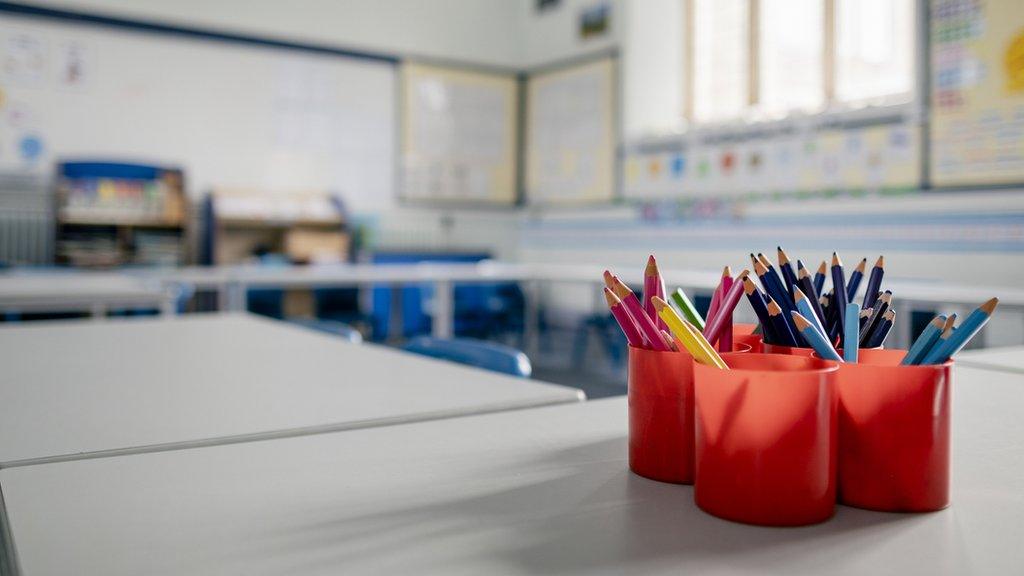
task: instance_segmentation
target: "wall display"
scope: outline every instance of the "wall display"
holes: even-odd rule
[[[899,120],[858,127],[826,126],[804,126],[767,135],[763,133],[746,138],[738,137],[727,142],[702,142],[700,135],[633,147],[626,150],[624,164],[624,195],[634,199],[743,198],[784,194],[805,194],[843,192],[872,192],[909,190],[920,187],[921,142],[920,131],[909,117],[903,116]],[[651,169],[652,166],[677,167],[677,169]]]
[[[517,197],[516,171],[517,147],[516,117],[518,112],[517,81],[514,75],[474,72],[415,63],[409,63],[402,66],[402,104],[403,114],[402,149],[403,197],[409,200],[503,204],[513,204]]]
[[[607,201],[613,198],[615,189],[616,111],[615,60],[610,57],[593,62],[534,75],[528,79],[527,119],[526,188],[528,200],[532,203],[562,203]]]
[[[49,174],[60,159],[124,161],[181,166],[188,175],[188,190],[195,196],[216,187],[255,188],[276,191],[330,190],[349,200],[352,211],[371,211],[390,204],[395,181],[396,67],[392,62],[208,40],[171,33],[157,33],[5,13],[0,24],[0,80],[5,102],[0,113],[0,170]]]
[[[1019,0],[934,0],[931,11],[932,116],[930,177],[934,186],[958,186],[1024,183],[1024,15]]]

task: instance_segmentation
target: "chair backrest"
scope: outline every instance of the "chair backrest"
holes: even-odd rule
[[[530,376],[532,369],[529,359],[523,352],[505,345],[464,338],[444,339],[423,336],[414,338],[404,346],[404,350],[414,353],[464,364],[502,373],[525,378]]]
[[[362,343],[363,339],[361,333],[357,330],[346,324],[337,321],[321,319],[297,318],[289,318],[288,322],[321,332],[337,336],[351,343]]]

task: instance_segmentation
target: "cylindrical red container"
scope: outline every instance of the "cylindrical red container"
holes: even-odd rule
[[[634,473],[655,480],[672,483],[692,484],[694,465],[694,400],[693,357],[677,342],[682,352],[661,352],[629,346],[628,375],[629,436],[629,466]],[[749,346],[734,342],[735,354],[749,353]]]
[[[722,356],[731,369],[725,370],[695,364],[695,501],[700,508],[713,515],[730,520],[759,525],[790,526],[811,524],[827,520],[834,512],[836,488],[836,461],[837,447],[835,379],[838,367],[836,363],[819,359],[771,354],[727,354]]]
[[[734,324],[733,331],[733,338],[734,346],[737,344],[745,344],[750,346],[753,353],[762,353],[762,335],[754,333],[758,325],[756,324]]]
[[[693,445],[693,357],[686,352],[661,352],[629,346],[628,356],[629,456],[629,466],[634,473],[658,481],[676,483],[693,483]]]
[[[814,354],[813,348],[792,347],[768,343],[762,341],[762,349],[764,354],[772,354],[798,356],[809,357]]]
[[[838,415],[840,439],[838,478],[839,501],[845,505],[888,512],[919,512],[939,510],[948,506],[950,501],[950,465],[951,399],[953,380],[953,361],[940,365],[900,366],[905,350],[860,350],[858,364],[841,364],[837,377],[840,406]]]

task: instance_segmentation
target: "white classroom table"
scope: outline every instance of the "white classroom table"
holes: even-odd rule
[[[959,365],[1021,373],[1024,373],[1024,346],[1014,346],[961,352],[956,358]]]
[[[245,315],[190,315],[167,320],[126,320],[101,323],[82,322],[38,323],[0,329],[0,468],[49,461],[366,427],[583,400],[583,393],[576,389],[506,376],[371,345],[350,344],[338,338],[281,322]]]
[[[76,573],[103,574],[442,574],[446,575],[605,574],[783,574],[788,575],[861,574],[939,575],[1019,573],[1024,560],[1020,537],[1024,522],[1024,430],[1022,376],[959,367],[954,398],[954,479],[951,509],[929,514],[887,514],[841,507],[827,523],[803,528],[757,528],[713,518],[695,508],[692,487],[663,484],[629,474],[626,461],[626,399],[621,397],[578,404],[396,426],[202,448],[30,466],[0,471],[0,481],[15,553],[24,576]]]
[[[540,286],[547,284],[580,284],[593,286],[596,299],[595,309],[605,304],[599,293],[603,282],[601,266],[585,264],[525,264],[485,261],[479,263],[353,264],[271,267],[241,266],[193,267],[165,271],[143,272],[147,277],[193,286],[197,289],[218,291],[222,310],[240,311],[246,308],[246,291],[250,288],[314,288],[389,284],[397,286],[408,284],[430,284],[434,286],[433,336],[451,338],[454,312],[454,284],[480,282],[518,282],[524,288],[526,347],[530,352],[536,350],[537,314]],[[993,295],[1000,297],[1000,309],[1024,311],[1024,290],[1008,287],[959,286],[942,282],[905,280],[889,276],[884,283],[885,288],[893,290],[898,320],[889,344],[897,347],[910,345],[910,311],[920,308],[962,307],[965,313]],[[720,270],[666,269],[661,270],[668,289],[680,287],[689,292],[712,293],[720,281]],[[615,269],[637,292],[642,289],[641,269]],[[983,344],[984,333],[980,333],[976,343]]]
[[[120,273],[85,272],[69,273],[45,272],[15,272],[0,274],[0,312],[88,312],[96,319],[104,317],[109,310],[120,308],[154,308],[166,315],[173,314],[179,293],[176,285],[149,281]]]

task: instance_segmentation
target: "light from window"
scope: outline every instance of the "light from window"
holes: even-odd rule
[[[824,49],[823,33],[824,13],[822,0],[760,0],[759,55],[760,60],[758,109],[771,115],[782,115],[793,110],[812,111],[820,108],[824,102],[823,69]]]
[[[914,22],[914,0],[836,0],[836,99],[843,102],[859,102],[911,95],[913,88],[914,48],[915,29]]]
[[[747,0],[694,0],[693,45],[693,118],[698,121],[719,121],[737,118],[747,108],[749,96],[748,84],[749,62],[748,53],[749,13]]]

